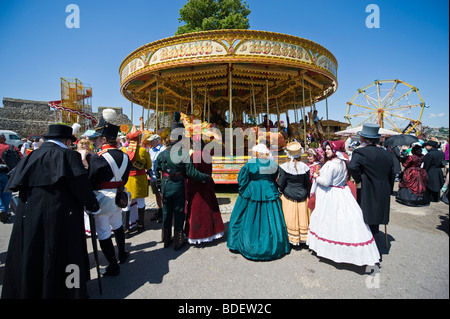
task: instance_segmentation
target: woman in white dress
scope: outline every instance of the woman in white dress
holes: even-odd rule
[[[316,194],[316,204],[311,216],[307,239],[307,245],[320,256],[341,263],[348,263],[358,265],[374,265],[379,263],[380,257],[376,243],[369,228],[364,222],[362,212],[348,185],[348,174],[346,164],[347,159],[343,153],[344,149],[344,141],[325,141],[323,145],[326,162],[319,172],[314,174],[314,180],[311,192]]]

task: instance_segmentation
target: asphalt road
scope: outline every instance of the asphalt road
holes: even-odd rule
[[[171,299],[180,301],[186,299],[195,300],[212,299],[226,300],[233,299],[330,299],[366,298],[399,299],[449,299],[449,206],[441,202],[432,204],[428,207],[412,208],[398,204],[391,196],[391,221],[387,227],[388,247],[386,247],[384,229],[375,239],[383,259],[379,267],[369,268],[337,263],[318,257],[305,246],[291,250],[290,254],[278,260],[263,262],[250,261],[238,254],[231,253],[226,246],[226,236],[213,242],[194,246],[187,245],[177,252],[171,248],[164,248],[161,242],[161,224],[150,221],[154,205],[152,196],[147,200],[146,230],[127,239],[126,244],[131,254],[128,262],[121,266],[121,276],[102,278],[103,295],[99,295],[90,239],[87,244],[90,254],[92,280],[87,284],[91,299]],[[236,187],[217,186],[217,193],[225,226],[227,231],[232,206],[237,197]],[[0,224],[0,286],[3,281],[4,263],[12,225],[11,223]],[[108,264],[100,251],[100,262],[103,269]]]

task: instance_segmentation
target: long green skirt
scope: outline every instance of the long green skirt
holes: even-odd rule
[[[290,247],[289,240],[282,210],[280,199],[265,201],[252,201],[239,196],[236,202],[230,218],[227,246],[230,250],[234,250],[239,252],[245,257],[252,260],[272,260],[282,257],[290,251]]]

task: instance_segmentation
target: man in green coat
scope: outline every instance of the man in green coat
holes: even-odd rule
[[[178,250],[185,244],[183,232],[183,228],[185,217],[185,178],[190,177],[196,180],[205,182],[211,180],[211,176],[202,173],[197,170],[193,164],[191,157],[189,155],[188,148],[182,147],[184,132],[184,128],[183,124],[179,122],[179,112],[175,112],[170,139],[170,144],[166,150],[159,154],[155,164],[155,174],[158,182],[161,182],[161,192],[163,199],[163,220],[162,239],[165,248],[169,246],[171,242],[172,224],[172,219],[174,223],[174,249]]]

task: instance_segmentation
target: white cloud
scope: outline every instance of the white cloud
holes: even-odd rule
[[[445,116],[445,113],[438,113],[440,114],[431,113],[428,117],[429,119],[443,117]]]

